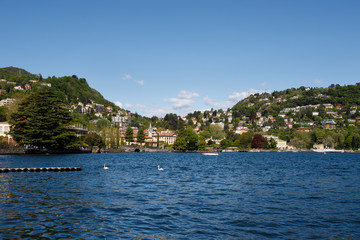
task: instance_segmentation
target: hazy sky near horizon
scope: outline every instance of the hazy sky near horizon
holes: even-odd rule
[[[335,1],[329,0],[303,0],[299,1],[279,0],[216,0],[141,0],[123,1],[108,0],[104,1],[76,0],[49,1],[41,0],[30,1],[2,0],[0,4],[0,47],[0,67],[15,66],[36,74],[41,73],[43,77],[73,75],[85,78],[91,87],[97,90],[107,99],[127,109],[145,116],[162,116],[166,113],[176,113],[182,115],[196,110],[228,108],[251,93],[278,90],[301,86],[326,87],[333,83],[343,85],[354,84],[360,81],[360,0]]]

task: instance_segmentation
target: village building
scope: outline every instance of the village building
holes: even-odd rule
[[[336,123],[335,121],[331,119],[332,120],[325,120],[321,122],[323,128],[326,129],[335,129],[336,127]]]
[[[235,131],[235,134],[243,135],[242,134],[247,132],[250,130],[246,127],[240,126],[238,126]]]
[[[0,136],[4,136],[2,137],[8,136],[8,134],[10,131],[10,124],[7,122],[0,122]]]
[[[41,86],[44,86],[51,87],[51,83],[40,83]]]
[[[159,133],[152,136],[152,140],[155,141],[159,140],[159,142],[163,142],[169,145],[173,145],[174,144],[177,137],[177,136],[173,131],[167,130],[166,131],[162,131]]]
[[[7,98],[0,101],[0,106],[4,106],[9,105],[15,102],[16,100],[15,99]]]

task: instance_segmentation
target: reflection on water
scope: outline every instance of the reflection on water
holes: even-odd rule
[[[357,154],[332,154],[324,155],[313,153],[225,153],[218,156],[202,156],[196,153],[186,154],[162,153],[124,153],[120,154],[96,154],[55,156],[0,156],[0,167],[11,167],[78,166],[84,169],[79,172],[21,172],[0,174],[0,236],[4,239],[32,239],[36,238],[49,239],[59,238],[76,239],[221,239],[286,238],[295,239],[324,238],[344,238],[353,239],[360,238],[359,226],[360,222],[360,162]],[[163,167],[165,171],[158,171],[157,165]],[[111,168],[104,171],[103,163]]]

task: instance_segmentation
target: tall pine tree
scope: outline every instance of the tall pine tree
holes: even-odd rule
[[[138,130],[137,137],[137,142],[141,144],[140,145],[145,142],[145,134],[143,129],[142,128]]]
[[[19,144],[28,145],[41,150],[45,149],[50,150],[63,150],[72,147],[77,138],[76,138],[74,130],[69,128],[72,118],[69,111],[63,108],[63,104],[49,88],[45,87],[31,94],[19,104],[18,111],[11,116],[11,123],[14,127],[10,130],[13,137]]]
[[[134,140],[133,133],[134,135],[133,129],[129,126],[128,126],[125,133],[125,140],[129,143],[134,141]]]

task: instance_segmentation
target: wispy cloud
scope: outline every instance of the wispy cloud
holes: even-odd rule
[[[198,93],[182,90],[174,97],[164,99],[165,104],[160,106],[151,104],[132,104],[128,103],[122,104],[126,109],[133,112],[137,112],[142,115],[149,117],[156,116],[160,117],[164,117],[168,113],[175,113],[183,116],[190,112],[197,110],[202,110],[194,107],[197,102],[197,98],[201,96]],[[208,96],[202,98],[205,104],[211,108],[220,109],[220,108],[225,109],[230,108],[243,99],[248,97],[249,95],[257,93],[272,92],[271,90],[263,90],[249,89],[251,90],[240,92],[235,91],[230,94],[229,95],[226,100],[217,102]]]
[[[178,95],[179,98],[183,98],[188,99],[196,97],[199,97],[200,95],[198,93],[190,92],[183,90],[181,90]]]
[[[143,115],[150,117],[154,116],[163,117],[168,113],[174,113],[178,114],[182,116],[190,112],[195,111],[194,106],[196,102],[195,98],[200,96],[199,94],[194,92],[182,90],[175,96],[177,97],[172,97],[164,99],[165,104],[161,106],[157,105],[147,104],[149,105],[138,104],[134,104],[126,103],[125,108],[133,112],[138,112]]]
[[[321,80],[317,79],[313,81],[315,82],[313,83],[318,84],[322,84],[324,82]]]
[[[198,93],[190,92],[183,90],[181,90],[177,96],[177,97],[165,99],[165,100],[163,101],[172,103],[174,109],[178,109],[191,108],[196,101],[193,98],[201,96]]]
[[[125,103],[125,108],[128,109],[132,109],[133,108],[133,104],[127,103]]]
[[[196,101],[192,99],[176,98],[168,98],[170,99],[165,99],[166,102],[168,102],[172,103],[174,108],[176,109],[187,108],[193,106],[193,105],[195,102]]]
[[[128,74],[125,74],[122,79],[123,80],[127,80],[132,79],[132,76]]]
[[[203,99],[206,105],[211,106],[213,108],[226,108],[230,107],[230,103],[229,101],[221,102],[217,102],[211,99],[210,97],[206,96],[204,97],[203,98]]]
[[[250,95],[253,94],[258,93],[273,92],[270,90],[262,90],[250,89],[249,91],[237,92],[233,92],[228,96],[227,100],[220,102],[215,101],[210,98],[211,97],[205,96],[203,99],[205,104],[211,107],[216,108],[220,108],[225,109],[230,108],[238,102],[244,99]]]
[[[132,104],[126,103],[128,104],[125,104],[127,110],[129,110],[132,112],[137,112],[142,115],[149,117],[155,116],[159,117],[163,117],[168,113],[173,113],[175,112],[173,108],[165,106],[150,105],[136,104]]]
[[[123,104],[121,102],[117,101],[116,101],[113,103],[121,108],[123,107]]]
[[[267,82],[263,82],[259,85],[262,87],[265,87],[267,84]]]
[[[130,74],[124,74],[124,77],[123,75],[122,80],[126,81],[127,80],[131,80],[141,86],[145,85],[144,84],[144,81],[142,80],[137,80],[133,78]]]

